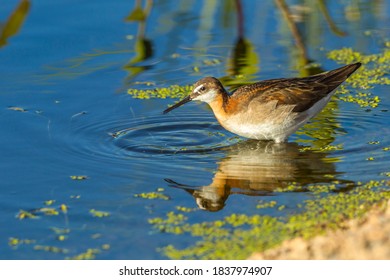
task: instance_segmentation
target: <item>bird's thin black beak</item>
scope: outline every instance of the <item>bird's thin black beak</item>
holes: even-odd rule
[[[173,110],[174,109],[179,107],[185,104],[186,103],[190,102],[192,99],[191,95],[189,95],[177,103],[175,104],[163,111],[163,114],[165,114]]]

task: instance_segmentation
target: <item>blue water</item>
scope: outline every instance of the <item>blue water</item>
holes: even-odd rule
[[[157,87],[166,87],[174,84],[187,85],[206,75],[221,77],[230,85],[244,73],[249,81],[299,75],[299,55],[290,32],[273,1],[241,1],[244,16],[242,34],[252,58],[246,62],[243,58],[235,68],[231,58],[238,43],[239,27],[235,1],[142,1],[142,6],[152,3],[145,25],[125,20],[136,5],[136,1],[16,1],[6,0],[0,8],[0,22],[5,23],[21,3],[30,7],[23,15],[23,23],[14,34],[9,35],[0,49],[0,155],[1,188],[0,201],[2,226],[0,237],[1,259],[61,259],[78,255],[90,248],[98,248],[97,259],[165,259],[157,248],[171,244],[181,248],[193,244],[194,240],[185,236],[164,235],[155,231],[148,222],[149,218],[161,216],[179,206],[201,209],[192,213],[192,220],[198,222],[217,219],[233,213],[256,214],[259,200],[274,200],[287,205],[286,216],[298,202],[310,197],[310,193],[272,193],[273,189],[293,180],[304,184],[329,182],[327,175],[333,175],[338,179],[353,182],[384,178],[380,174],[388,171],[389,153],[382,153],[380,149],[390,145],[388,124],[390,99],[384,86],[375,88],[375,94],[381,97],[380,107],[368,111],[354,104],[339,102],[332,116],[337,124],[333,132],[332,145],[343,144],[344,150],[325,153],[300,153],[298,143],[305,135],[293,135],[288,144],[281,147],[250,142],[246,144],[221,128],[205,105],[191,103],[168,115],[160,114],[174,99],[136,99],[127,93],[128,88],[143,88],[142,82],[152,82]],[[389,38],[390,3],[366,1],[353,2],[327,1],[328,10],[334,22],[347,35],[343,37],[332,32],[324,17],[313,3],[297,24],[302,33],[309,57],[325,70],[337,67],[336,63],[326,58],[326,51],[343,47],[350,47],[364,53],[380,52],[384,38]],[[141,199],[136,194],[160,191],[170,199]],[[220,180],[227,180],[224,197],[217,204],[215,188]],[[58,215],[45,215],[36,210],[51,206],[59,211]],[[17,219],[21,209],[36,214],[36,219]],[[63,254],[41,249],[36,245],[60,247],[67,250]],[[32,244],[8,245],[10,238],[33,240]],[[288,0],[288,6],[299,15],[301,2]],[[108,217],[93,217],[91,209],[109,213]],[[66,229],[65,240],[59,240],[59,232],[52,228]],[[205,59],[216,59],[216,65],[206,66]],[[86,180],[71,180],[74,175],[86,175]],[[60,204],[67,205],[67,213],[61,212]],[[376,161],[366,162],[366,157],[376,157]],[[366,145],[370,141],[379,141],[379,145]],[[44,203],[50,200],[56,201],[49,206]],[[143,48],[138,47],[142,38]]]

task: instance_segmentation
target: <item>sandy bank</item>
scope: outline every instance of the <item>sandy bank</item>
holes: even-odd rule
[[[251,255],[249,259],[339,259],[390,259],[390,200],[387,205],[373,209],[362,218],[348,221],[342,229],[332,231],[328,231],[325,235],[315,237],[308,240],[301,238],[295,238],[284,242],[279,246],[261,253],[255,253]]]

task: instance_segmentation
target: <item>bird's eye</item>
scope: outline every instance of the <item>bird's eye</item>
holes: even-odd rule
[[[204,87],[203,85],[200,89],[201,91],[205,91],[206,89],[205,85]]]

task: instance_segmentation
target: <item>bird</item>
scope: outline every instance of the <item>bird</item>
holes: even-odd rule
[[[272,79],[241,86],[229,94],[218,79],[214,77],[206,77],[201,79],[194,84],[192,92],[182,100],[164,110],[163,115],[193,100],[205,102],[210,106],[216,118],[222,127],[231,132],[240,136],[251,139],[273,141],[277,143],[286,142],[289,136],[321,111],[327,104],[338,87],[353,73],[360,67],[362,63],[356,62],[336,69],[305,77]]]

